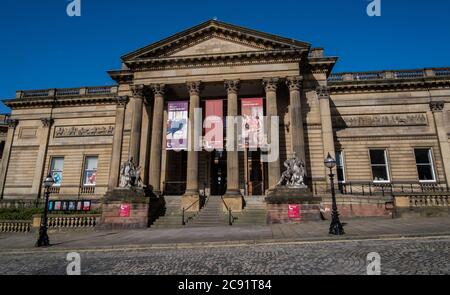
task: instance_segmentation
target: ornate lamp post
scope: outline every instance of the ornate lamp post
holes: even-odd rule
[[[48,205],[49,201],[50,189],[53,185],[54,183],[54,179],[53,179],[51,174],[49,172],[49,175],[45,178],[44,182],[45,192],[45,204],[44,215],[41,219],[40,227],[39,232],[39,237],[37,242],[36,243],[36,247],[47,246],[49,246],[49,238],[47,232],[47,225]]]
[[[335,192],[334,183],[334,175],[332,171],[332,170],[336,165],[336,161],[332,158],[330,154],[328,152],[328,155],[324,162],[325,166],[330,169],[330,175],[329,173],[330,180],[332,199],[332,220],[330,225],[329,234],[337,235],[341,235],[345,234],[343,227],[339,219],[339,214],[337,208]]]

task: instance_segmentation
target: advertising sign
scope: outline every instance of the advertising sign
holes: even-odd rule
[[[168,116],[166,134],[166,150],[186,150],[187,148],[188,128],[187,130],[188,118],[188,101],[179,101],[177,102],[168,102]]]
[[[205,100],[205,116],[204,125],[205,129],[204,144],[205,149],[209,151],[216,150],[223,150],[223,100]]]
[[[120,215],[118,216],[123,217],[130,217],[131,205],[129,204],[121,204],[120,207]]]
[[[247,148],[255,149],[264,145],[264,133],[263,110],[263,98],[245,98],[241,100],[242,129],[242,135],[245,146]]]
[[[300,218],[300,206],[302,205],[296,204],[289,204],[288,207],[288,217],[291,218]]]

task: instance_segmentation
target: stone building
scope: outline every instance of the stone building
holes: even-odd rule
[[[58,181],[52,189],[52,198],[100,200],[108,190],[118,186],[120,165],[131,157],[141,166],[142,183],[169,200],[171,196],[182,196],[181,204],[186,207],[201,195],[223,195],[236,211],[250,203],[251,196],[260,196],[277,183],[283,170],[283,162],[295,153],[305,162],[308,186],[313,194],[319,196],[327,193],[329,178],[323,161],[328,153],[337,158],[338,189],[340,193],[367,196],[386,189],[420,189],[447,190],[450,183],[450,68],[443,68],[355,73],[332,73],[338,57],[325,56],[323,48],[313,48],[310,44],[212,20],[122,56],[122,69],[107,72],[117,84],[111,86],[19,91],[14,99],[3,101],[11,109],[0,172],[0,195],[2,199],[38,199],[43,195],[42,179],[51,171]],[[263,162],[261,149],[237,151],[171,150],[167,136],[174,136],[169,107],[184,101],[184,111],[191,119],[196,108],[203,108],[203,117],[211,101],[216,101],[215,115],[234,116],[243,114],[245,99],[259,99],[265,116],[279,116],[279,157],[271,162]],[[188,132],[188,144],[194,143],[194,132]],[[233,201],[242,195],[247,202]]]

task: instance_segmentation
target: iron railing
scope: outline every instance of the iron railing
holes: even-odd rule
[[[185,212],[191,208],[196,204],[200,202],[200,198],[198,198],[198,199],[191,204],[191,205],[186,208],[183,207],[182,210],[182,224],[183,226],[186,225],[186,221],[187,221],[185,217]]]
[[[228,214],[228,222],[230,226],[232,226],[234,222],[237,218],[233,216],[231,208],[228,207],[222,196],[220,197],[227,210]]]

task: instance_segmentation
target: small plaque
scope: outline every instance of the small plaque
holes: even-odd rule
[[[120,207],[120,215],[118,216],[123,217],[130,217],[131,205],[129,204],[121,204]]]

